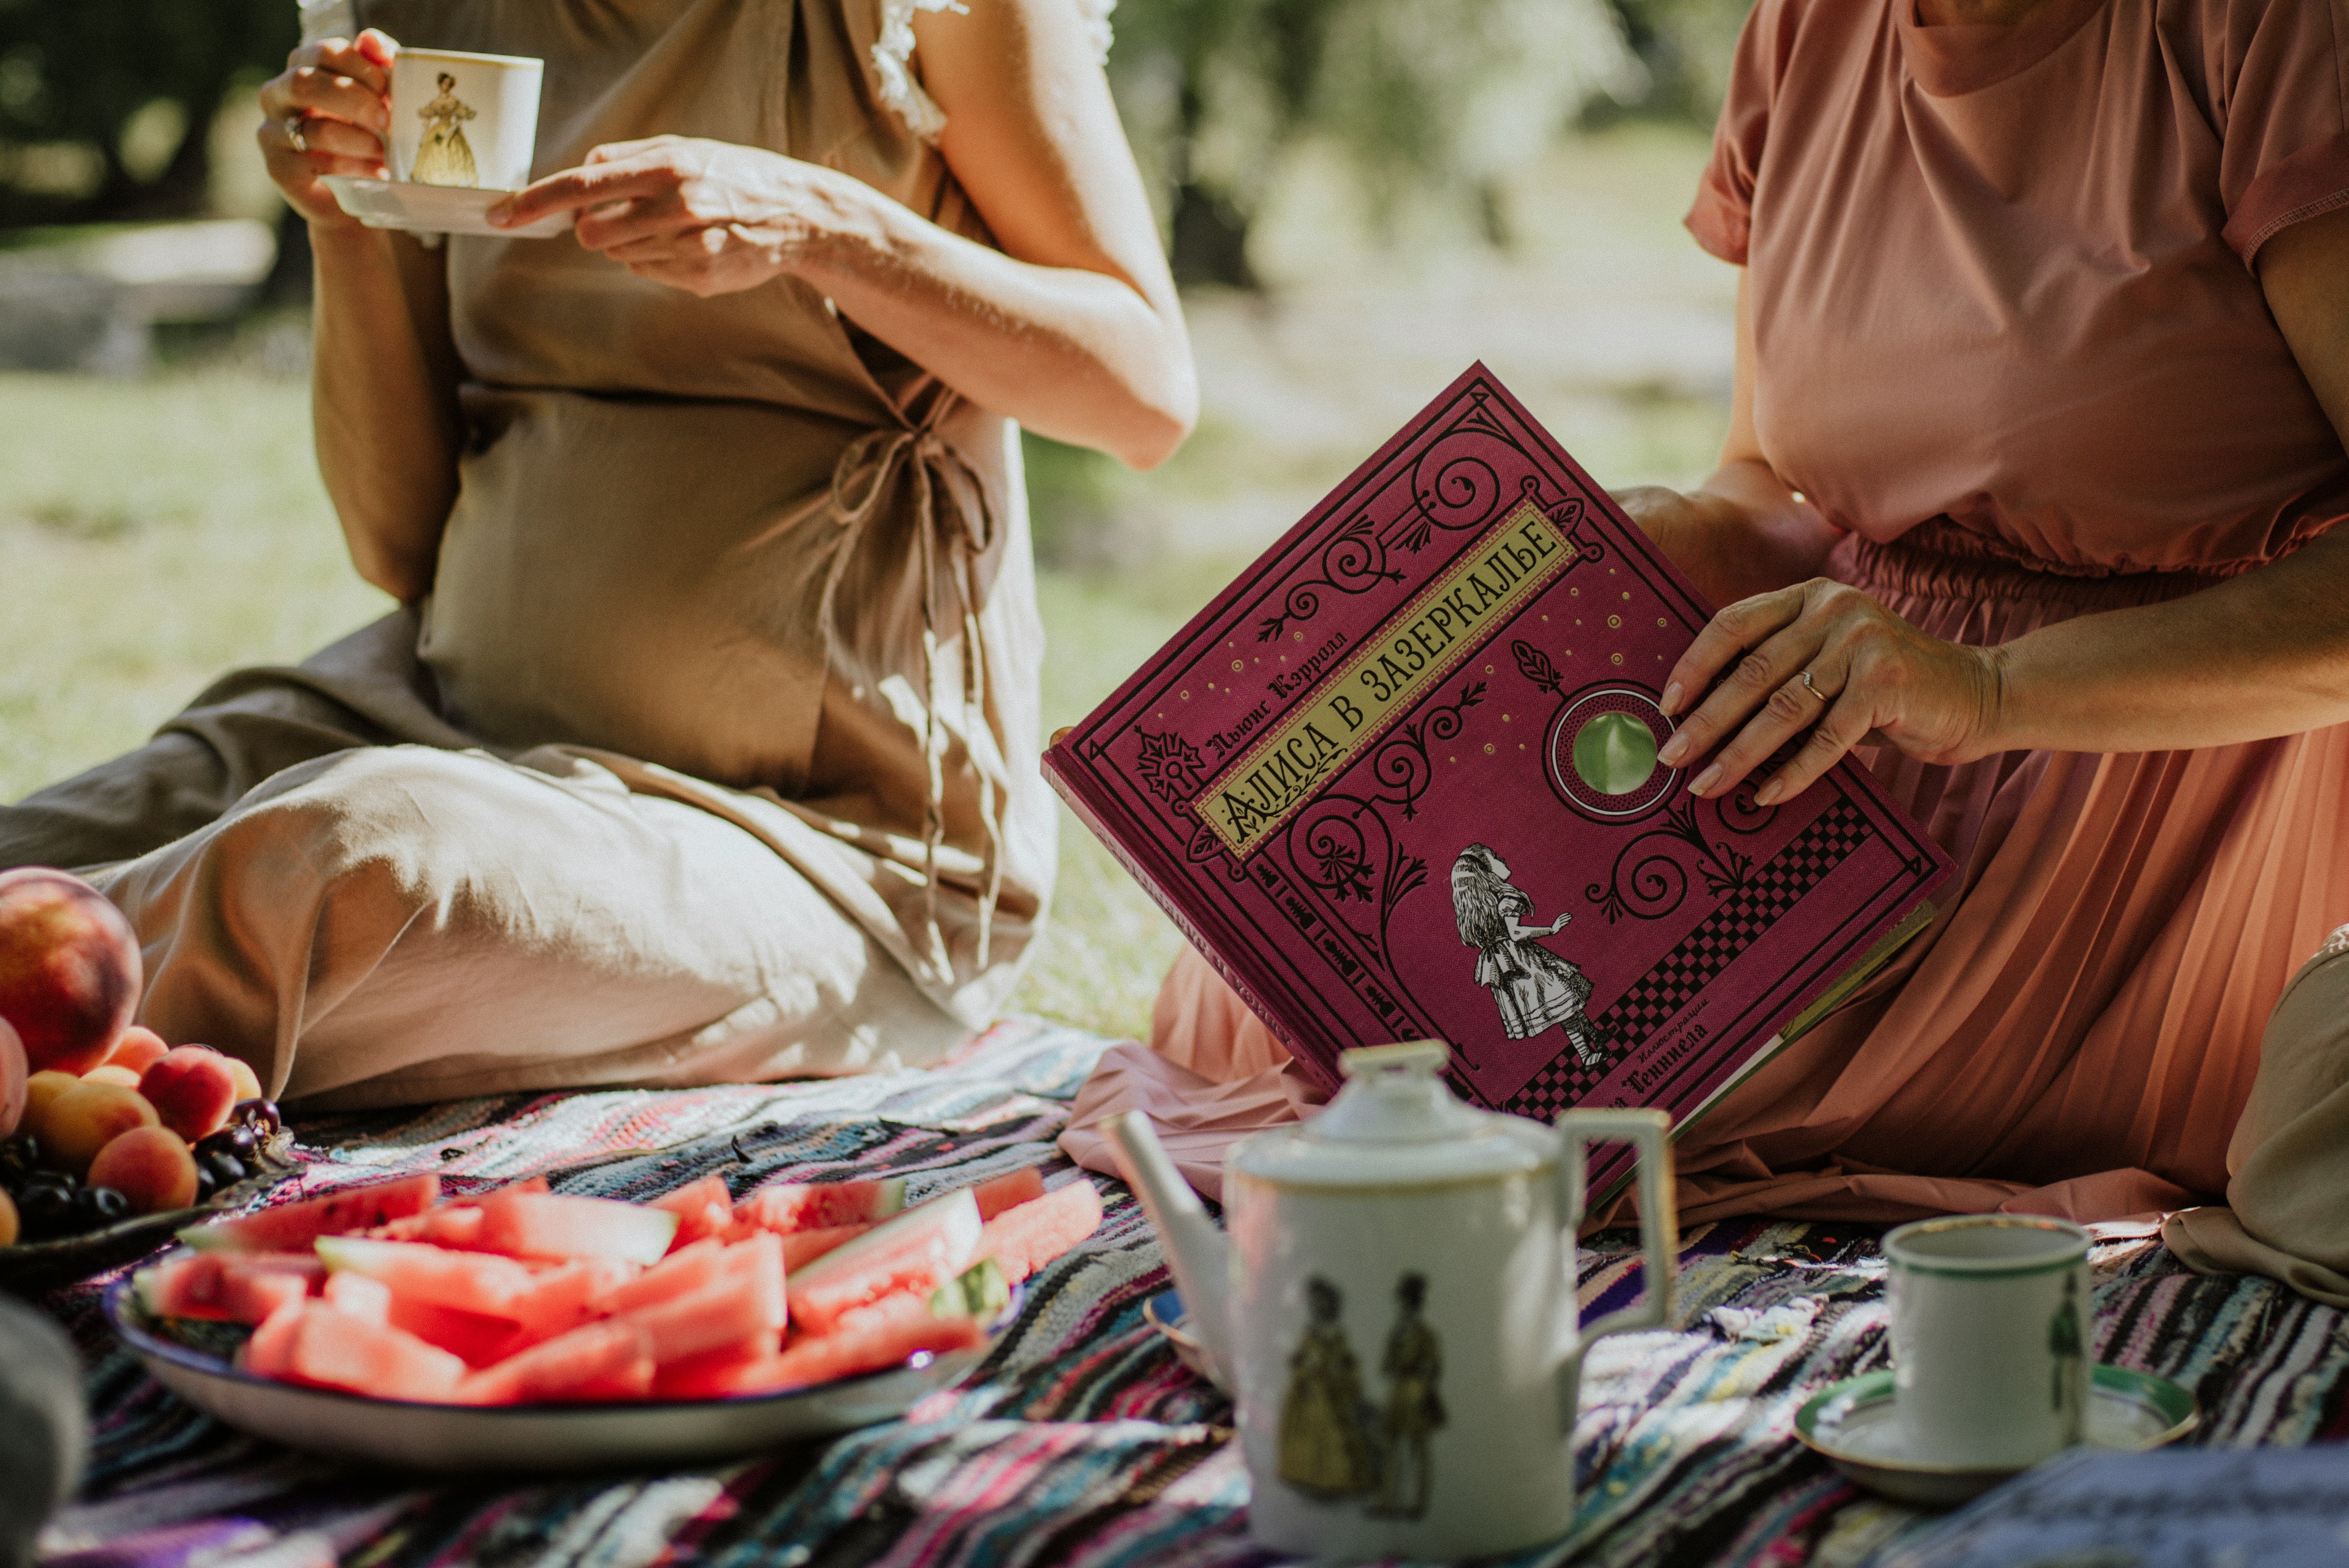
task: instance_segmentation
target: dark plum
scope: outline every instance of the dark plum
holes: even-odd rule
[[[27,1240],[48,1240],[69,1234],[78,1229],[75,1190],[61,1179],[48,1176],[30,1181],[16,1195],[23,1236]]]
[[[248,1164],[253,1161],[262,1144],[264,1135],[251,1126],[232,1124],[201,1140],[193,1145],[193,1151],[200,1160],[210,1154],[226,1154]]]
[[[109,1186],[86,1186],[77,1194],[74,1202],[75,1216],[80,1229],[94,1229],[114,1223],[129,1216],[131,1210],[130,1202],[124,1193]]]
[[[38,1142],[28,1131],[0,1141],[0,1185],[14,1193],[28,1180],[41,1171]]]

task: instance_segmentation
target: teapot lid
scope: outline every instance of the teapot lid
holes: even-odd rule
[[[1244,1176],[1280,1185],[1330,1187],[1389,1187],[1483,1181],[1537,1171],[1555,1163],[1554,1134],[1529,1119],[1476,1109],[1456,1099],[1440,1076],[1450,1057],[1443,1041],[1424,1040],[1348,1050],[1340,1055],[1340,1070],[1348,1080],[1329,1108],[1302,1125],[1256,1134],[1233,1150],[1228,1163]]]

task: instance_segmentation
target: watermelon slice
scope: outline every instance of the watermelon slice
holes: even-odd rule
[[[470,1203],[444,1203],[421,1212],[371,1228],[362,1233],[372,1239],[422,1242],[461,1250],[472,1248],[480,1234],[483,1215],[480,1206]]]
[[[655,1361],[662,1364],[783,1329],[786,1318],[786,1303],[779,1238],[766,1235],[725,1249],[723,1274],[708,1285],[608,1320],[631,1325],[643,1334]]]
[[[700,1381],[701,1398],[772,1393],[897,1367],[919,1353],[937,1354],[983,1346],[987,1332],[983,1320],[957,1311],[942,1315],[922,1296],[897,1294],[847,1314],[826,1334],[797,1337],[777,1356],[741,1365]]]
[[[456,1252],[425,1243],[381,1241],[352,1236],[320,1237],[315,1244],[318,1255],[332,1271],[350,1270],[381,1281],[405,1300],[519,1320],[524,1302],[539,1289],[539,1276],[514,1259],[486,1253]]]
[[[391,1297],[386,1322],[459,1357],[473,1369],[491,1366],[528,1346],[532,1337],[512,1320]],[[339,1279],[357,1278],[347,1273],[335,1276]]]
[[[874,1228],[871,1224],[856,1224],[792,1233],[781,1238],[786,1272],[795,1273],[810,1263]]]
[[[993,1258],[984,1258],[940,1287],[928,1297],[928,1307],[939,1316],[972,1316],[985,1324],[993,1323],[1011,1305],[1011,1284]]]
[[[460,1398],[467,1403],[506,1404],[554,1400],[626,1398],[650,1389],[655,1367],[645,1335],[626,1319],[614,1319],[587,1324],[503,1359],[465,1378]]]
[[[723,1237],[733,1222],[733,1203],[729,1187],[721,1176],[711,1175],[650,1202],[649,1206],[678,1214],[678,1225],[668,1250],[673,1253],[705,1239]]]
[[[873,1181],[852,1181],[770,1185],[751,1192],[734,1205],[733,1218],[738,1226],[753,1227],[779,1234],[878,1222],[901,1212],[905,1207],[905,1181],[902,1177]]]
[[[290,1379],[388,1398],[443,1403],[454,1401],[467,1370],[461,1359],[400,1330],[317,1303],[305,1303],[293,1325],[284,1375]]]
[[[197,1253],[172,1256],[137,1271],[134,1286],[146,1310],[151,1315],[260,1325],[277,1306],[304,1298],[326,1277],[323,1265],[311,1254]]]
[[[1004,1211],[1045,1196],[1040,1167],[1030,1165],[979,1183],[971,1190],[983,1221],[992,1220]]]
[[[249,1252],[295,1252],[305,1249],[318,1237],[360,1231],[421,1212],[436,1202],[440,1186],[438,1173],[427,1173],[350,1188],[306,1201],[276,1206],[243,1217],[190,1227],[180,1232],[180,1239],[199,1250]]]
[[[514,1305],[513,1315],[531,1343],[552,1336],[604,1314],[599,1303],[640,1274],[636,1265],[605,1259],[585,1258],[539,1272],[535,1289]]]
[[[604,1199],[549,1193],[512,1193],[501,1190],[480,1200],[482,1220],[472,1246],[480,1251],[520,1258],[559,1260],[595,1258],[650,1264],[664,1256],[679,1224],[679,1215],[666,1209]]]
[[[330,1274],[322,1291],[324,1305],[376,1324],[388,1323],[393,1299],[389,1287],[380,1281],[347,1271]]]
[[[713,1238],[706,1238],[670,1253],[659,1263],[605,1293],[595,1304],[597,1311],[607,1315],[669,1300],[713,1284],[725,1273],[724,1244]]]
[[[663,1399],[691,1399],[724,1397],[732,1391],[730,1385],[748,1369],[777,1355],[781,1345],[780,1334],[764,1332],[740,1342],[659,1365],[653,1382],[653,1395]]]
[[[295,1332],[307,1308],[307,1298],[288,1302],[273,1311],[237,1350],[236,1362],[241,1368],[262,1377],[282,1377],[286,1375]]]
[[[974,1257],[983,1226],[971,1190],[962,1189],[926,1202],[823,1254],[792,1275],[788,1284],[792,1323],[811,1335],[824,1335],[846,1314],[897,1292],[925,1297],[961,1272]]]
[[[977,1244],[977,1255],[994,1258],[1012,1283],[1023,1281],[1047,1264],[1067,1253],[1093,1233],[1102,1221],[1102,1210],[1097,1190],[1082,1176],[1055,1191],[1007,1211],[987,1223]]]

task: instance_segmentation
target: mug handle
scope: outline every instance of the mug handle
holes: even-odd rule
[[[1678,1233],[1672,1164],[1669,1142],[1670,1119],[1661,1109],[1570,1109],[1557,1119],[1567,1254],[1572,1260],[1577,1233],[1587,1211],[1587,1153],[1592,1142],[1617,1141],[1633,1145],[1637,1162],[1644,1288],[1641,1301],[1591,1326],[1575,1341],[1577,1357],[1599,1337],[1628,1330],[1666,1327],[1675,1283]]]

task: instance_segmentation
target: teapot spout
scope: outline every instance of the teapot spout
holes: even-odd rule
[[[1135,1109],[1112,1119],[1109,1126],[1121,1169],[1136,1191],[1161,1240],[1193,1330],[1220,1386],[1235,1387],[1229,1310],[1230,1294],[1229,1241],[1207,1216],[1201,1202],[1158,1142],[1147,1116]]]

